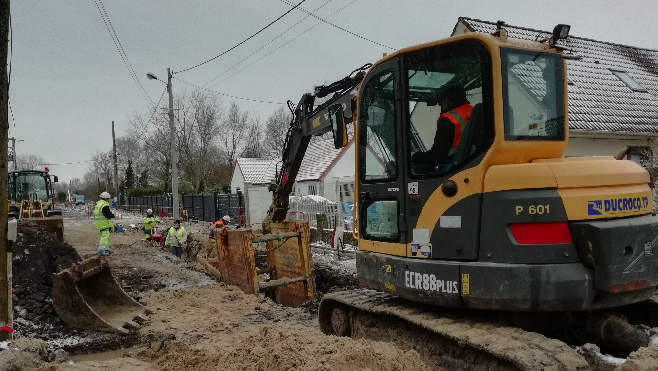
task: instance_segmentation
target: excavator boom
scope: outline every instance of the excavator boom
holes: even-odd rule
[[[281,222],[285,219],[289,206],[289,197],[306,151],[312,137],[321,135],[332,130],[332,124],[330,118],[330,108],[338,104],[348,116],[344,118],[346,123],[352,120],[353,90],[362,80],[366,70],[370,65],[366,64],[345,78],[327,86],[316,86],[314,94],[304,94],[293,111],[293,117],[286,138],[282,154],[282,162],[281,167],[277,172],[275,182],[268,187],[273,194],[273,201],[263,222],[262,227],[264,231],[269,231],[269,224],[273,222]],[[322,103],[315,106],[316,98],[324,98],[330,94],[334,94]]]

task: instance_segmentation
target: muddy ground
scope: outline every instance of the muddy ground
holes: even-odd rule
[[[52,284],[51,273],[71,263],[95,254],[99,235],[90,219],[65,215],[65,244],[59,243],[41,227],[21,222],[20,250],[16,247],[14,257],[14,306],[16,337],[38,338],[45,341],[52,362],[30,369],[45,370],[179,370],[183,369],[214,370],[440,370],[426,366],[417,352],[399,350],[393,344],[327,336],[319,330],[316,313],[318,300],[327,292],[356,286],[354,259],[338,260],[330,254],[313,253],[318,296],[313,302],[299,308],[283,307],[262,296],[248,295],[236,288],[219,283],[192,262],[177,258],[144,240],[142,230],[130,231],[129,225],[138,223],[138,218],[122,220],[126,233],[111,234],[110,244],[113,252],[108,258],[116,279],[129,295],[155,312],[148,323],[133,335],[125,336],[74,329],[59,320],[47,293]],[[203,254],[207,243],[207,232],[201,225],[187,225],[191,240],[189,250]]]

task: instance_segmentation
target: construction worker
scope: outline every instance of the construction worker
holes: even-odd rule
[[[94,215],[96,228],[100,233],[100,239],[99,246],[97,250],[97,254],[110,254],[111,252],[109,242],[110,233],[113,228],[113,224],[111,219],[115,217],[114,215],[110,210],[109,200],[111,197],[108,192],[102,192],[100,195],[100,199],[97,203],[94,210]]]
[[[150,242],[152,238],[152,235],[153,229],[156,225],[156,223],[160,222],[159,218],[153,215],[153,210],[149,208],[148,210],[147,208],[147,214],[143,219],[145,238]]]
[[[453,155],[460,140],[462,131],[465,129],[472,111],[473,107],[466,98],[466,92],[463,87],[456,85],[449,85],[440,96],[441,112],[442,112],[437,121],[437,128],[433,145],[430,150],[425,152],[419,151],[413,154],[412,159],[412,165],[425,165],[426,168],[433,169],[439,166],[438,171],[446,171],[452,169],[452,163]]]
[[[231,220],[231,218],[227,215],[225,215],[221,220],[217,220],[210,228],[209,237],[213,247],[216,247],[216,240],[214,236],[215,232],[216,229],[220,229],[224,227],[227,227]]]
[[[182,254],[183,249],[186,245],[187,237],[187,233],[184,227],[181,227],[180,220],[175,220],[173,225],[167,234],[167,237],[165,243],[165,247],[169,248],[169,252],[176,256],[180,258]]]

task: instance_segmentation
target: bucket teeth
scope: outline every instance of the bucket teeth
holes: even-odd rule
[[[145,318],[147,317],[140,315],[138,315],[133,318],[133,321],[139,324],[139,325],[143,325],[148,322],[148,318]]]
[[[142,327],[137,323],[133,321],[127,321],[122,327],[130,331],[135,331],[140,329],[138,328]]]

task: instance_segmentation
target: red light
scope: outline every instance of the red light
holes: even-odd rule
[[[512,234],[517,243],[522,244],[557,244],[572,243],[572,239],[566,222],[557,222],[555,223],[523,223],[511,224],[510,226]]]
[[[49,172],[49,168],[47,167],[45,167],[45,172]]]

